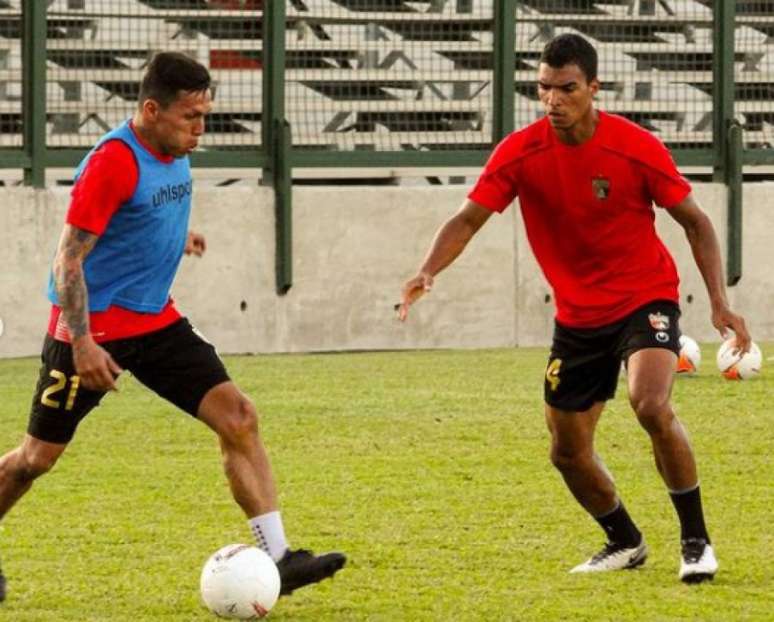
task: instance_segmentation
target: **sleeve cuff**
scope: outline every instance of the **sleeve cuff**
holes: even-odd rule
[[[478,205],[484,208],[494,212],[500,213],[504,211],[511,202],[503,203],[490,196],[483,196],[474,190],[468,194],[468,199],[474,202]]]

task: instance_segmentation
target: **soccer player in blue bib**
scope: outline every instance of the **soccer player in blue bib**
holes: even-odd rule
[[[346,557],[338,552],[317,556],[303,549],[291,550],[285,537],[272,470],[258,430],[256,409],[231,380],[213,346],[201,337],[176,308],[169,291],[183,254],[202,255],[206,249],[204,236],[188,231],[192,186],[188,154],[197,147],[212,105],[209,73],[205,67],[181,53],[158,53],[149,65],[140,86],[138,109],[132,118],[101,138],[76,170],[72,198],[55,257],[49,285],[51,312],[28,429],[22,444],[0,458],[0,519],[30,488],[35,479],[51,470],[73,437],[79,423],[116,384],[116,380],[125,368],[150,389],[210,427],[219,437],[226,473],[235,500],[245,513],[259,546],[276,561],[281,577],[283,594],[334,575],[345,563]],[[0,600],[5,599],[6,581],[0,572]]]

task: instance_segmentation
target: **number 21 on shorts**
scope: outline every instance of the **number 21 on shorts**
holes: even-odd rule
[[[56,409],[61,409],[61,398],[56,395],[66,389],[68,382],[67,376],[62,372],[58,370],[51,370],[49,375],[55,379],[55,383],[48,387],[42,392],[41,399],[41,403],[45,406]],[[66,395],[66,400],[64,410],[69,412],[73,408],[80,381],[79,375],[72,375],[69,379],[70,388]]]

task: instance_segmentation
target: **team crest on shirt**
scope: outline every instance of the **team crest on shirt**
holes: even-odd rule
[[[668,331],[670,324],[670,318],[667,316],[659,312],[648,314],[649,321],[654,330],[659,331]]]
[[[610,180],[602,175],[598,175],[592,179],[592,187],[595,197],[600,200],[605,200],[609,197],[610,191]]]

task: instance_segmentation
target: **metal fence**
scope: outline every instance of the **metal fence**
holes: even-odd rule
[[[261,145],[260,108],[261,66],[253,51],[261,40],[262,11],[241,8],[219,9],[217,3],[185,2],[146,2],[119,0],[103,0],[92,2],[70,0],[51,3],[46,16],[48,34],[46,43],[47,125],[46,146],[52,148],[88,148],[106,131],[130,116],[135,109],[143,69],[154,53],[161,50],[175,50],[189,55],[209,67],[216,85],[216,96],[220,104],[209,118],[209,132],[202,139],[203,148],[249,147],[253,149]],[[54,24],[63,24],[53,31]]]
[[[209,67],[215,81],[215,105],[202,146],[192,157],[194,166],[262,168],[264,181],[275,187],[277,223],[277,290],[284,293],[291,286],[291,172],[293,167],[478,166],[502,137],[540,115],[535,89],[538,60],[545,42],[560,32],[578,32],[591,40],[599,51],[602,86],[598,107],[627,117],[658,135],[670,147],[679,164],[712,167],[716,178],[729,186],[727,273],[730,284],[741,276],[741,189],[743,164],[774,164],[774,0],[275,0],[0,0],[0,167],[23,169],[26,184],[44,186],[46,167],[74,167],[100,135],[133,112],[143,69],[157,50],[183,50]]]
[[[317,7],[296,5],[289,8],[288,16],[293,28],[286,33],[286,116],[293,129],[293,145],[303,149],[400,151],[426,149],[446,150],[482,148],[491,142],[493,100],[491,90],[494,16],[492,2],[459,2],[450,11],[439,1],[425,11],[406,11],[403,3],[370,3],[375,10],[362,10],[366,3],[316,3]]]
[[[517,15],[518,32],[517,49],[530,49],[532,65],[546,39],[562,32],[578,32],[596,43],[600,57],[599,75],[603,85],[596,104],[602,109],[625,116],[657,134],[671,148],[695,151],[712,149],[713,17],[711,9],[699,2],[667,0],[605,2],[536,0],[519,4],[523,7]],[[522,106],[525,111],[535,97],[533,71],[526,71],[516,86],[525,96]]]
[[[728,168],[734,123],[740,124],[745,151],[737,159],[748,163],[774,162],[768,150],[774,135],[774,1],[716,2],[712,0],[163,0],[0,0],[0,166],[26,169],[28,183],[42,184],[45,166],[73,166],[100,135],[132,113],[143,68],[157,50],[185,51],[209,67],[215,81],[215,107],[194,165],[260,167],[272,172],[281,160],[282,166],[473,166],[482,163],[494,143],[509,132],[537,118],[536,69],[543,44],[556,34],[575,31],[588,37],[599,50],[601,87],[598,107],[627,117],[655,133],[673,150],[680,164],[712,165],[721,173]]]

